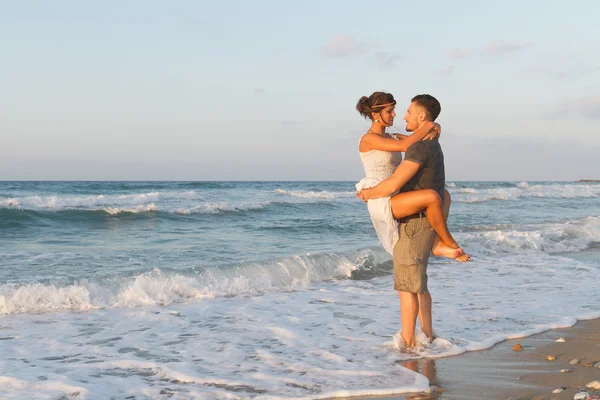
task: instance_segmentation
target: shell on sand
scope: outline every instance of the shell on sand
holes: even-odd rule
[[[569,363],[569,364],[574,365],[579,364],[580,360],[576,358],[572,360]]]
[[[556,342],[560,343],[564,343],[565,341],[565,339],[561,337],[562,338],[557,339]]]
[[[570,373],[575,371],[572,369],[561,369],[560,372],[563,373]]]
[[[585,392],[580,392],[576,394],[575,393],[574,400],[585,400],[589,399],[589,393],[584,391]]]
[[[594,380],[586,385],[586,387],[591,388],[595,390],[596,390],[600,389],[600,382],[596,380]]]
[[[520,352],[524,350],[523,349],[522,345],[521,345],[517,343],[518,344],[515,344],[512,348],[512,350],[516,352]]]
[[[556,356],[552,355],[547,355],[546,358],[548,361],[552,361],[556,360]]]
[[[584,367],[592,367],[593,365],[594,364],[590,362],[587,362],[582,364]]]

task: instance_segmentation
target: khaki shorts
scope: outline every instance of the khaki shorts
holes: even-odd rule
[[[409,220],[402,219],[398,221],[399,225],[399,239],[393,250],[394,278],[394,289],[398,291],[416,293],[422,293],[427,290],[427,265],[436,234],[425,216],[420,216]]]

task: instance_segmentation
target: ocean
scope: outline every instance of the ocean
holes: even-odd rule
[[[407,353],[394,348],[391,337],[400,329],[399,300],[393,289],[391,257],[379,246],[365,204],[355,197],[354,182],[0,182],[0,399],[315,399],[339,396],[400,393],[428,388],[428,379],[399,365],[398,361],[422,357],[441,357],[488,348],[503,340],[574,324],[579,319],[600,318],[600,182],[463,182],[447,182],[453,200],[449,222],[450,231],[473,259],[465,264],[433,257],[429,267],[429,285],[433,298],[434,329],[441,341]]]

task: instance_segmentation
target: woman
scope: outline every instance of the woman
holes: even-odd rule
[[[384,130],[393,124],[396,102],[391,94],[383,92],[375,92],[370,97],[363,96],[358,102],[356,108],[359,113],[372,121],[370,129],[362,136],[359,146],[359,153],[367,176],[356,185],[358,191],[375,185],[391,176],[402,160],[401,152],[407,150],[412,144],[424,139],[434,138],[439,134],[440,126],[430,121],[410,136],[400,135],[389,136]],[[450,194],[445,190],[447,200],[443,204],[438,193],[431,188],[403,193],[399,193],[393,196],[369,200],[367,204],[372,221],[378,236],[385,249],[392,255],[394,246],[398,239],[398,228],[396,220],[424,210],[431,225],[438,235],[432,251],[434,255],[452,258],[467,262],[469,258],[458,245],[448,230],[445,221],[448,214],[450,202]]]

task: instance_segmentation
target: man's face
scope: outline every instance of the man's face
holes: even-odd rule
[[[422,122],[424,115],[424,111],[423,107],[419,105],[414,102],[412,102],[408,108],[406,113],[404,117],[404,121],[406,122],[406,131],[411,132],[418,128]]]

